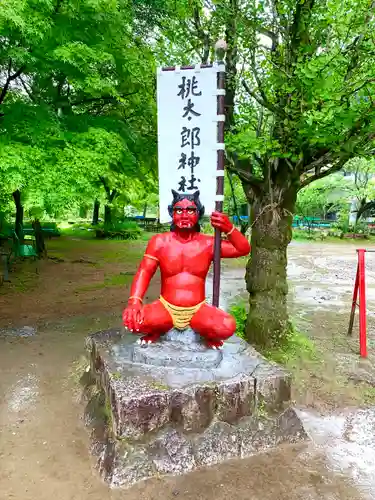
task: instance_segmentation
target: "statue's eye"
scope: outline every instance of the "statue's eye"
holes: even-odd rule
[[[189,209],[191,210],[188,210],[189,215],[193,215],[195,212],[195,210],[193,209]]]
[[[177,209],[176,212],[178,214],[182,214],[182,209]]]

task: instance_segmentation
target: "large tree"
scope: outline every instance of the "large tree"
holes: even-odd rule
[[[259,0],[191,0],[186,4],[185,17],[179,28],[185,33],[179,43],[193,51],[204,61],[212,59],[212,48],[217,37],[224,37],[228,43],[226,112],[227,120],[227,168],[239,176],[248,201],[252,207],[252,253],[247,268],[246,282],[250,297],[250,311],[247,324],[247,337],[252,342],[265,347],[281,343],[287,338],[289,327],[287,308],[287,249],[292,233],[291,226],[298,191],[313,182],[341,169],[350,158],[358,154],[366,155],[373,151],[374,91],[375,87],[374,0]]]

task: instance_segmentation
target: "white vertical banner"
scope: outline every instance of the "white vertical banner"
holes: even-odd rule
[[[217,158],[217,123],[218,119],[217,110],[217,67],[186,69],[177,69],[165,71],[159,69],[157,76],[158,136],[159,201],[161,223],[169,222],[171,218],[168,213],[168,207],[172,200],[172,189],[180,193],[191,194],[199,190],[201,202],[205,207],[207,215],[214,211],[216,192]]]

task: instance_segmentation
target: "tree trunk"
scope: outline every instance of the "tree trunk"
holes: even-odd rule
[[[87,217],[87,213],[88,209],[87,205],[81,205],[79,208],[79,217],[83,219],[86,219]]]
[[[35,219],[32,224],[34,230],[36,247],[36,251],[39,257],[46,257],[47,254],[45,246],[45,242],[43,233],[39,219]]]
[[[110,205],[105,205],[104,220],[104,224],[106,225],[110,225],[112,222],[112,209]]]
[[[115,199],[118,195],[118,193],[116,189],[111,190],[105,178],[101,177],[100,178],[106,193],[107,202],[109,202],[105,205],[104,224],[107,225],[111,225],[112,223],[112,204]]]
[[[357,208],[355,225],[357,225],[359,221],[359,220],[363,215],[365,211],[366,202],[366,198],[361,198],[363,199],[359,200],[359,205],[357,202]]]
[[[16,209],[15,231],[20,241],[23,239],[23,224],[24,210],[21,201],[21,191],[17,190],[13,192],[13,198],[15,203]]]
[[[283,344],[290,329],[287,307],[288,286],[287,281],[287,249],[292,237],[292,224],[294,207],[296,196],[296,188],[288,194],[288,201],[282,201],[277,208],[268,195],[253,198],[252,212],[252,233],[251,240],[252,248],[251,257],[247,265],[246,280],[250,306],[246,329],[247,340],[251,343],[266,348]],[[271,199],[280,201],[279,194],[276,189]]]
[[[94,203],[93,215],[92,220],[92,225],[98,225],[99,217],[100,202],[96,199]]]
[[[148,205],[147,203],[144,204],[143,213],[143,218],[146,218],[147,211]]]

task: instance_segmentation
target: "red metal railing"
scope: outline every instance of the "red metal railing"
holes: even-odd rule
[[[352,335],[354,321],[356,308],[358,305],[359,309],[359,335],[360,353],[361,357],[367,357],[367,326],[366,303],[366,294],[365,271],[365,253],[371,252],[375,252],[375,250],[357,249],[358,260],[356,278],[354,288],[352,305],[348,331],[348,335]],[[359,295],[359,304],[358,301],[358,293]]]

